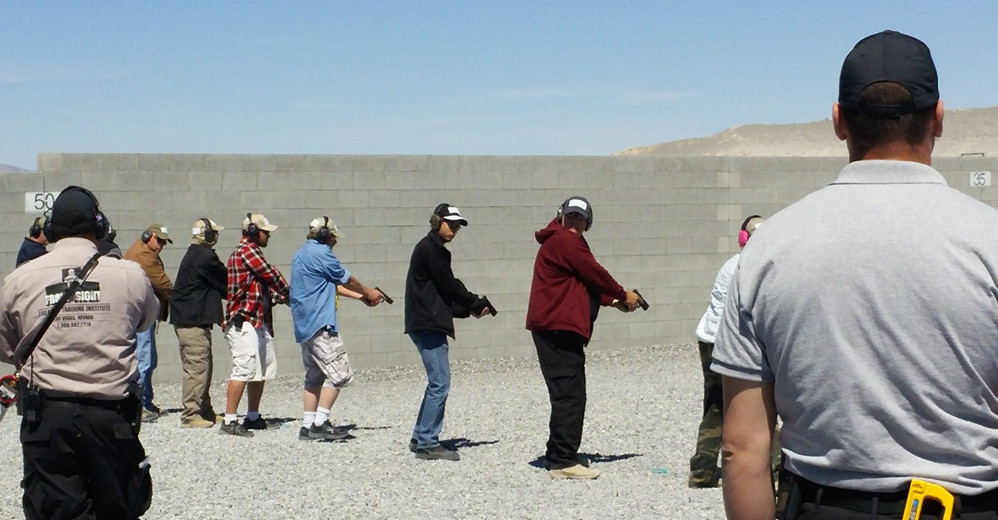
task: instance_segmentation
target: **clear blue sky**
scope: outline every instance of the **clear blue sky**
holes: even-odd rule
[[[998,1],[953,2],[850,0],[804,2],[796,1],[501,1],[149,2],[4,0],[0,5],[0,162],[34,170],[37,152],[606,155],[628,147],[711,134],[739,124],[804,122],[827,118],[836,95],[838,70],[846,53],[861,37],[888,28],[910,33],[929,44],[939,69],[941,90],[947,109],[998,106]]]

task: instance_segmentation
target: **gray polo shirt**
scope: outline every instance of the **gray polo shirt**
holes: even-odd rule
[[[780,438],[788,470],[820,484],[871,491],[901,490],[913,476],[935,481],[955,493],[978,494],[998,486],[998,211],[947,186],[941,175],[929,166],[903,161],[862,161],[848,164],[832,184],[809,195],[767,220],[743,251],[717,335],[712,370],[733,378],[774,382],[776,406],[783,423]]]

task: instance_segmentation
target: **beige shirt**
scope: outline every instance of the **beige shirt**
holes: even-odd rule
[[[20,372],[48,395],[108,399],[125,398],[128,383],[138,379],[135,346],[136,331],[144,330],[153,324],[159,311],[159,304],[148,279],[142,269],[134,262],[103,256],[83,285],[59,313]],[[15,354],[26,348],[36,330],[67,287],[66,280],[72,280],[76,273],[97,251],[94,243],[84,238],[65,238],[57,242],[50,253],[18,268],[6,277],[0,289],[0,362],[14,364]]]

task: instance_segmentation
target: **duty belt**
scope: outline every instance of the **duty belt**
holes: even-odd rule
[[[895,492],[867,492],[819,485],[791,473],[790,479],[800,492],[800,503],[812,504],[880,515],[900,517],[904,512],[908,495],[908,489]],[[960,513],[990,512],[998,510],[998,489],[977,495],[954,495]],[[783,484],[786,480],[786,470],[781,470],[781,493]]]

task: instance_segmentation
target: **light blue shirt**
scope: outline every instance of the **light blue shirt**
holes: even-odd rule
[[[324,327],[330,327],[330,331],[337,331],[336,300],[336,286],[346,283],[351,275],[342,265],[329,246],[308,239],[305,244],[297,251],[292,261],[290,287],[290,305],[294,326],[296,343],[303,343],[311,338]]]

